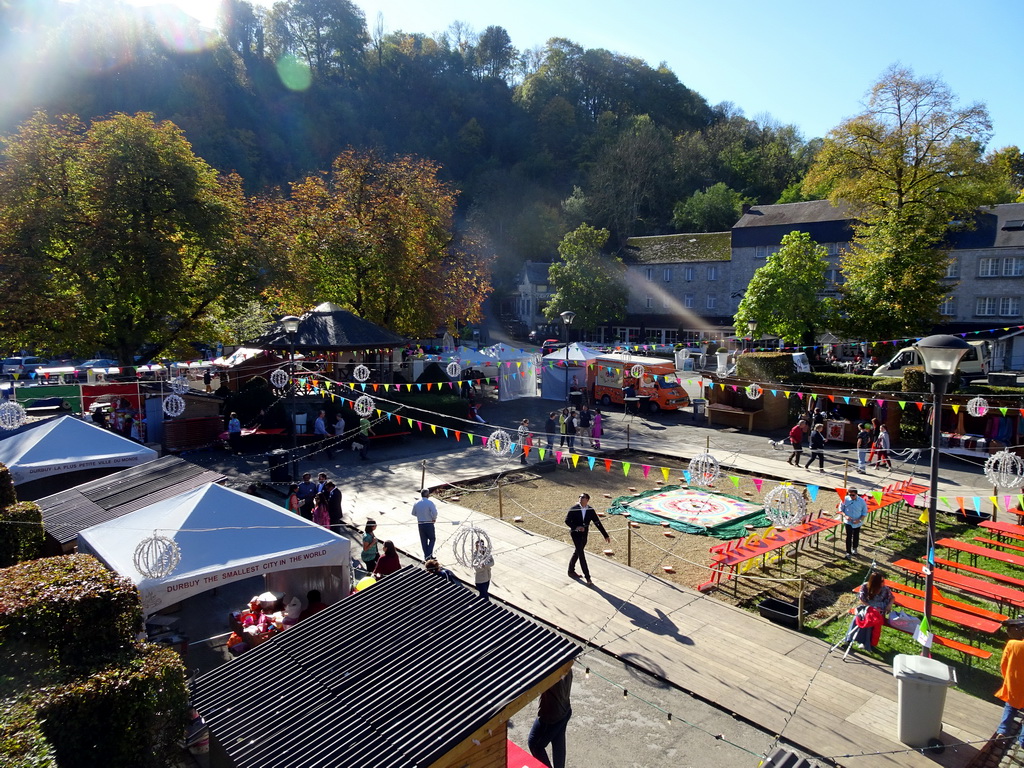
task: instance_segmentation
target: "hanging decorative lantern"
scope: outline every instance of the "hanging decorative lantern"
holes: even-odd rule
[[[176,395],[182,395],[189,391],[190,387],[186,376],[176,376],[169,381],[169,386],[172,392]]]
[[[164,413],[171,418],[175,418],[182,415],[186,409],[186,404],[183,398],[176,394],[172,394],[164,398],[162,406]]]
[[[984,473],[988,481],[994,486],[1006,490],[1013,490],[1017,492],[1024,484],[1024,461],[1020,457],[1006,449],[1005,449],[988,457],[984,466]]]
[[[353,377],[360,382],[366,382],[370,376],[370,369],[366,366],[360,363],[353,371]]]
[[[374,409],[375,404],[374,399],[367,395],[361,395],[355,402],[353,407],[357,414],[362,417],[367,417],[371,415]]]
[[[24,407],[13,401],[10,401],[0,404],[0,429],[7,430],[13,430],[22,426],[25,422],[27,417],[27,413]]]
[[[496,455],[501,456],[509,454],[512,449],[512,439],[509,433],[504,430],[499,429],[491,433],[486,448]]]
[[[278,368],[270,374],[270,381],[273,387],[277,389],[284,389],[287,385],[290,378],[286,370]]]
[[[446,366],[446,371],[449,377],[455,378],[461,376],[461,364],[457,361],[452,361]]]
[[[983,397],[976,397],[968,401],[966,407],[968,414],[974,417],[980,417],[985,415],[988,410],[988,403]]]
[[[715,457],[708,453],[704,453],[696,456],[690,461],[689,465],[690,479],[689,483],[693,485],[709,487],[720,477],[721,473],[719,463]]]
[[[781,485],[766,493],[764,500],[764,510],[766,517],[777,527],[791,527],[801,524],[806,514],[806,500],[802,494],[790,485]]]
[[[758,383],[753,383],[745,388],[745,393],[748,398],[753,400],[763,396],[763,389]]]
[[[172,573],[179,564],[181,557],[180,547],[175,541],[167,537],[155,533],[139,542],[134,552],[133,561],[138,572],[148,578],[157,579],[164,578]]]
[[[483,529],[473,526],[462,526],[453,538],[452,549],[455,560],[465,568],[475,568],[482,565],[486,565],[489,559],[493,565],[492,554],[493,550],[491,541],[488,535]]]
[[[631,367],[630,372],[630,376],[637,379],[641,379],[644,375],[645,371],[644,365],[636,364]]]

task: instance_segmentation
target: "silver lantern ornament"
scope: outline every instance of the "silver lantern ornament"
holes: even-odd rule
[[[795,526],[800,524],[806,515],[807,502],[802,493],[789,485],[781,485],[766,493],[764,500],[764,511],[767,518],[776,526],[786,528]]]
[[[366,365],[360,364],[353,371],[353,377],[360,382],[366,382],[370,376],[370,369]]]
[[[689,484],[694,485],[708,487],[712,486],[721,476],[721,472],[718,460],[709,453],[703,453],[694,457],[690,462],[688,467],[690,474]]]
[[[986,461],[984,467],[984,474],[991,485],[1006,490],[1012,490],[1016,491],[1024,485],[1024,461],[1020,457],[1006,449],[990,456]]]
[[[989,409],[987,401],[981,397],[976,397],[968,401],[966,407],[968,414],[974,417],[981,417],[985,415]]]
[[[166,397],[163,402],[162,407],[164,412],[168,417],[173,418],[180,416],[184,413],[186,406],[185,400],[177,394],[173,394]]]
[[[164,578],[171,574],[179,564],[181,557],[180,546],[171,538],[154,533],[153,535],[139,542],[134,552],[133,562],[137,571],[147,578],[156,579]]]
[[[287,386],[289,379],[288,371],[278,368],[270,374],[270,382],[273,387],[277,389],[283,389]]]
[[[374,409],[375,401],[369,395],[361,395],[355,402],[353,407],[357,414],[362,417],[367,417],[371,415]]]
[[[462,526],[455,535],[452,546],[453,555],[456,561],[465,568],[472,568],[487,565],[489,560],[493,565],[493,549],[491,541],[487,533],[481,528],[474,526]]]
[[[12,401],[8,401],[0,404],[0,429],[7,430],[13,430],[19,428],[26,422],[27,414],[25,408],[18,403]]]
[[[512,439],[510,435],[507,431],[498,429],[492,432],[488,440],[486,448],[494,454],[498,456],[503,456],[512,452]]]

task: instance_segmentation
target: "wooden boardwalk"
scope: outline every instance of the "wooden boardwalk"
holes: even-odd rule
[[[452,562],[450,542],[459,525],[470,523],[486,530],[494,543],[495,564],[491,592],[496,599],[650,672],[699,697],[712,702],[810,752],[846,766],[966,766],[979,750],[974,745],[947,749],[943,755],[921,755],[896,740],[897,688],[889,666],[853,653],[845,663],[840,652],[829,654],[827,644],[781,627],[710,597],[647,575],[600,555],[600,535],[592,536],[590,561],[594,587],[572,580],[566,575],[570,546],[458,505],[439,503],[437,556],[461,578],[472,584],[472,573]],[[367,516],[378,519],[380,536],[393,540],[402,552],[403,565],[421,554],[416,523],[410,512],[421,478],[421,462],[409,462],[345,478],[345,511],[361,525]],[[943,740],[948,743],[989,738],[1000,720],[1001,707],[951,689],[947,696]],[[427,485],[436,485],[439,474],[452,483],[489,471],[463,454],[431,457]]]

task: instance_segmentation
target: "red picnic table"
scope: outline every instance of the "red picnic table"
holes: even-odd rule
[[[965,611],[949,607],[938,600],[933,600],[932,611],[932,616],[967,629],[971,629],[989,634],[993,634],[1001,628],[1002,622],[998,621]],[[923,614],[924,610],[924,600],[901,591],[902,585],[897,584],[894,588],[890,588],[893,594],[894,605]],[[859,592],[860,586],[852,591]]]
[[[1024,556],[1017,555],[996,550],[981,545],[950,538],[944,538],[936,541],[936,545],[945,547],[955,552],[964,552],[971,556],[971,565],[976,565],[977,556],[985,557],[1016,566],[1024,568]]]
[[[990,620],[1001,623],[1007,619],[1007,615],[993,611],[971,604],[951,599],[941,594],[937,589],[933,589],[933,601],[966,613],[971,613]],[[884,583],[894,592],[902,592],[923,599],[926,593],[921,589],[886,579]]]
[[[1024,608],[1024,594],[1021,590],[994,583],[983,579],[966,576],[955,572],[936,567],[933,571],[934,581],[983,598],[991,601],[1008,605],[1018,608]],[[895,567],[905,570],[919,577],[924,574],[924,564],[910,560],[902,559],[892,563]]]
[[[1018,540],[1024,540],[1024,526],[1006,522],[996,522],[989,520],[984,520],[978,526],[998,535]]]

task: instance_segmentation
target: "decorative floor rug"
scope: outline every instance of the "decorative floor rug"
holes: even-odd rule
[[[669,486],[634,496],[619,497],[613,501],[609,513],[618,515],[628,511],[632,520],[643,523],[660,525],[668,521],[669,527],[682,532],[726,538],[734,538],[744,535],[746,525],[762,526],[767,524],[762,507],[732,496],[684,486]]]

